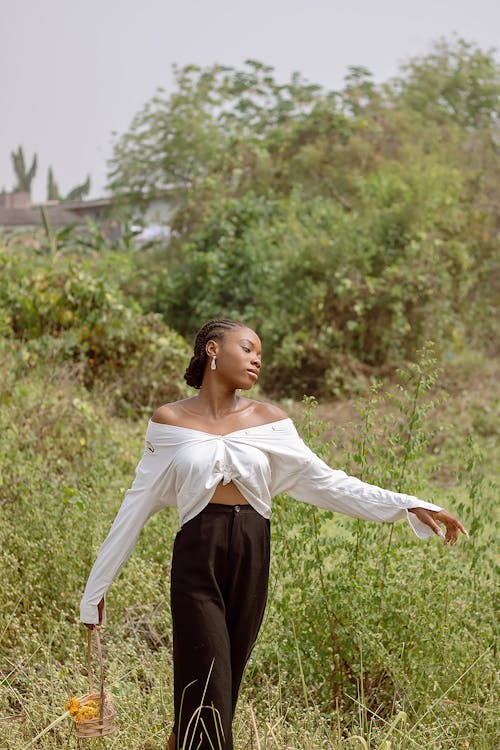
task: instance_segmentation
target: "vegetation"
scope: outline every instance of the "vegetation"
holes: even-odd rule
[[[86,576],[131,479],[141,450],[146,419],[155,405],[187,394],[182,376],[190,351],[184,338],[213,312],[242,318],[261,331],[266,346],[263,391],[282,400],[308,444],[326,460],[370,482],[419,495],[455,510],[472,534],[451,550],[436,539],[419,542],[405,525],[375,525],[330,514],[282,497],[275,500],[270,598],[263,629],[247,670],[235,727],[237,748],[332,750],[355,747],[373,750],[492,750],[498,739],[494,601],[494,507],[498,478],[495,448],[498,437],[499,376],[494,323],[499,216],[495,191],[498,175],[498,67],[493,57],[461,41],[438,44],[430,56],[409,62],[399,79],[377,88],[363,68],[352,68],[341,93],[326,93],[297,77],[280,87],[267,67],[252,61],[244,69],[178,70],[178,93],[153,100],[116,147],[112,179],[116,194],[135,211],[159,189],[172,191],[178,209],[169,247],[134,248],[132,231],[113,243],[91,222],[86,235],[50,228],[29,236],[17,232],[0,239],[0,532],[0,611],[0,744],[8,750],[25,750],[52,721],[55,726],[36,741],[36,748],[78,747],[71,722],[62,718],[67,697],[86,692],[84,627],[78,622],[78,604]],[[117,734],[96,742],[101,748],[165,749],[172,718],[171,625],[168,614],[168,570],[177,517],[166,510],[150,520],[108,599],[109,623],[104,632],[106,676],[119,715]]]
[[[177,91],[168,96],[160,91],[137,116],[130,129],[116,143],[109,182],[117,201],[134,209],[163,194],[177,208],[169,248],[150,259],[151,282],[142,301],[145,309],[160,312],[168,324],[189,338],[203,321],[223,310],[244,319],[264,334],[266,369],[263,385],[268,392],[300,398],[305,391],[327,398],[357,387],[360,374],[370,383],[381,369],[390,370],[407,360],[431,337],[442,356],[472,345],[497,354],[498,247],[499,209],[496,197],[500,174],[499,138],[500,67],[492,52],[485,53],[462,40],[439,41],[429,55],[409,61],[395,80],[376,87],[365,68],[351,68],[341,92],[326,92],[295,75],[288,84],[277,84],[271,68],[250,60],[242,70],[217,66],[204,71],[192,66],[177,71]]]
[[[61,194],[58,186],[55,180],[52,167],[49,167],[47,181],[47,201],[63,201],[82,200],[89,194],[91,187],[90,175],[86,179],[82,184],[76,186],[68,192],[68,193],[64,198]]]
[[[451,550],[413,539],[408,529],[372,525],[336,517],[279,497],[274,508],[272,587],[266,621],[248,670],[235,732],[241,747],[258,740],[262,747],[312,750],[357,745],[372,748],[493,748],[495,731],[493,564],[494,443],[498,435],[498,369],[480,354],[452,361],[445,376],[458,395],[446,403],[431,350],[406,369],[388,393],[374,385],[360,405],[360,418],[329,436],[311,397],[304,411],[292,407],[306,441],[326,459],[369,481],[417,493],[455,509],[471,529],[472,539]],[[5,615],[1,631],[0,726],[3,747],[19,750],[62,713],[68,696],[85,691],[85,642],[77,611],[83,582],[134,471],[143,437],[144,419],[155,403],[182,395],[181,376],[188,354],[186,345],[153,314],[144,315],[127,291],[133,260],[124,252],[85,253],[66,243],[53,255],[40,249],[3,248],[0,273],[1,349],[4,376],[1,383],[0,482],[1,606]],[[120,730],[100,744],[154,750],[165,746],[171,720],[172,698],[167,583],[170,550],[178,519],[167,510],[150,521],[109,598],[110,622],[105,631],[107,679],[119,711]],[[70,721],[63,721],[37,742],[38,747],[76,746]]]
[[[19,146],[16,152],[11,152],[11,157],[14,170],[16,177],[16,181],[14,191],[23,191],[30,192],[32,182],[36,174],[38,164],[37,163],[37,155],[35,154],[29,168],[27,167],[22,146]]]
[[[20,251],[13,254],[3,254],[0,258],[2,282],[0,286],[0,331],[10,339],[22,342],[23,357],[30,368],[48,360],[69,362],[83,385],[90,389],[110,389],[117,408],[146,412],[159,401],[176,399],[185,392],[182,377],[189,349],[180,336],[169,330],[156,314],[141,314],[140,307],[120,290],[113,266],[117,255],[99,259],[98,268],[69,254],[52,256],[49,260],[26,257]],[[108,269],[107,277],[100,276],[98,269],[104,270],[106,265]]]
[[[14,192],[21,191],[31,193],[32,184],[37,172],[38,164],[38,154],[34,155],[29,169],[26,164],[23,148],[19,146],[17,151],[12,151],[11,156],[14,172],[16,176],[16,181],[13,188]],[[63,197],[55,180],[52,167],[49,167],[47,178],[47,201],[62,201],[81,200],[89,194],[91,186],[90,176],[87,176],[86,180],[73,188]]]

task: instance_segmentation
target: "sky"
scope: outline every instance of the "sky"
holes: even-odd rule
[[[499,0],[291,0],[97,0],[0,0],[0,189],[12,189],[15,180],[10,155],[21,144],[28,159],[37,152],[39,163],[32,197],[38,201],[46,199],[47,169],[51,166],[63,194],[90,175],[92,180],[91,198],[105,195],[107,160],[112,155],[113,134],[127,131],[134,116],[160,87],[173,91],[172,65],[196,64],[205,67],[217,63],[238,67],[249,57],[274,67],[277,80],[285,83],[296,70],[310,83],[318,83],[328,90],[340,88],[349,65],[365,65],[378,83],[397,74],[399,66],[413,56],[429,53],[433,41],[455,34],[487,50],[500,48],[500,4]]]

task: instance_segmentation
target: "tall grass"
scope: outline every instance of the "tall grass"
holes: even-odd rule
[[[420,363],[401,377],[400,387],[385,395],[382,385],[369,393],[357,424],[327,440],[320,410],[310,398],[300,429],[311,446],[328,460],[369,481],[413,492],[459,511],[472,533],[470,542],[444,549],[437,538],[421,543],[403,526],[370,525],[324,512],[278,497],[273,516],[273,554],[270,599],[264,626],[247,671],[234,729],[237,750],[306,750],[356,748],[373,750],[454,749],[492,750],[496,745],[498,724],[495,673],[492,554],[495,488],[482,469],[482,461],[490,462],[491,436],[451,427],[436,372],[430,351]],[[24,356],[22,343],[4,340],[0,342],[4,370],[0,386],[0,546],[0,611],[0,747],[20,750],[63,712],[67,696],[85,691],[85,632],[77,617],[78,602],[87,573],[131,478],[143,440],[144,421],[117,415],[113,398],[96,400],[75,375],[73,365],[40,355],[35,368]],[[109,623],[104,631],[106,680],[118,710],[119,728],[115,734],[94,742],[96,747],[135,750],[165,749],[174,711],[167,588],[171,544],[178,523],[174,512],[166,511],[151,519],[109,597]],[[37,749],[77,748],[70,720],[63,720],[37,742]],[[451,489],[430,480],[437,463],[461,466]],[[436,435],[441,435],[440,456],[435,456]]]

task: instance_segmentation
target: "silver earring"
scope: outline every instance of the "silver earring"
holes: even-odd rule
[[[211,361],[211,370],[216,370],[216,357],[213,357]]]

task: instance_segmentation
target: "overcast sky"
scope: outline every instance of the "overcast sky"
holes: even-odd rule
[[[171,65],[194,63],[205,67],[217,62],[237,67],[251,57],[274,67],[279,81],[287,81],[293,71],[299,71],[306,79],[330,89],[339,88],[349,65],[362,65],[371,70],[378,83],[396,74],[399,64],[413,56],[428,53],[431,43],[442,36],[451,39],[453,32],[487,50],[500,47],[500,0],[237,0],[11,0],[0,0],[0,188],[12,189],[14,181],[10,152],[22,144],[28,157],[37,151],[40,163],[33,190],[36,201],[45,199],[47,170],[51,164],[62,192],[66,192],[91,174],[93,198],[104,194],[107,158],[111,155],[112,131],[125,132],[135,114],[160,86],[172,90]]]

